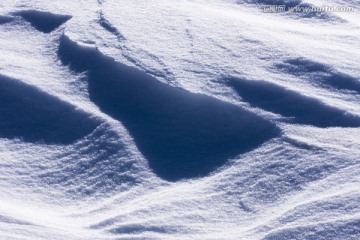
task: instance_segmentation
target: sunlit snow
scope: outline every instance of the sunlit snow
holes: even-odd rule
[[[299,0],[138,0],[15,0],[0,0],[0,239],[167,239],[242,239],[247,240],[330,239],[359,240],[360,235],[360,9],[358,0],[303,1]],[[263,8],[279,4],[286,8],[315,6],[348,7],[353,11],[291,12],[266,13]]]

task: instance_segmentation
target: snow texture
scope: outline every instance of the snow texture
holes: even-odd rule
[[[254,240],[325,239],[360,240],[360,31],[358,2],[354,0],[273,0],[182,0],[176,1],[154,0],[141,1],[123,0],[53,0],[1,0],[0,8],[0,239],[72,239],[76,240],[105,239],[247,239]],[[264,13],[261,8],[274,4],[292,7],[332,6],[353,7],[354,11],[342,12],[294,12]]]

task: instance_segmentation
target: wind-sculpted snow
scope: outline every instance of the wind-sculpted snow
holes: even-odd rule
[[[13,139],[18,138],[32,142],[66,144],[73,142],[82,137],[92,132],[100,122],[90,117],[90,115],[76,109],[76,107],[62,101],[44,92],[42,92],[17,80],[0,75],[0,137]]]
[[[222,165],[230,158],[234,157],[241,153],[247,152],[273,137],[277,136],[279,131],[273,124],[253,114],[233,105],[224,103],[204,95],[194,94],[178,88],[171,87],[138,70],[123,65],[93,49],[82,47],[63,36],[60,45],[58,54],[64,64],[69,64],[70,68],[79,72],[87,71],[90,99],[99,106],[101,110],[123,123],[130,132],[140,150],[148,160],[151,168],[161,177],[167,180],[174,181],[185,178],[198,177],[205,175]]]
[[[63,240],[152,239],[157,240],[210,239],[223,240],[306,240],[360,240],[360,139],[360,68],[360,46],[359,9],[357,0],[210,0],[150,0],[144,1],[122,0],[53,0],[0,0],[0,240]],[[289,11],[293,7],[323,6],[355,7],[353,12],[303,12]],[[263,8],[271,5],[285,5],[287,12],[265,13]]]
[[[1,215],[0,216],[0,222],[5,222],[10,224],[23,225],[32,225],[31,223],[20,220],[19,220],[9,217]]]
[[[286,239],[301,240],[305,239],[328,240],[337,240],[342,239],[351,240],[355,240],[359,239],[360,219],[350,219],[347,220],[331,222],[331,220],[328,222],[314,225],[306,226],[308,225],[281,230],[274,233],[270,234],[263,239],[265,240],[281,240]],[[340,235],[343,238],[339,238]]]
[[[301,124],[307,124],[319,127],[360,127],[360,118],[344,111],[327,105],[313,98],[311,98],[269,82],[240,79],[235,79],[230,79],[230,83],[239,94],[244,101],[248,102],[253,106],[261,108],[288,117],[290,122]]]
[[[129,190],[143,181],[148,174],[141,164],[141,159],[135,156],[127,149],[121,136],[109,128],[108,124],[102,124],[93,132],[74,144],[67,146],[65,151],[54,153],[50,159],[57,159],[47,164],[47,168],[37,171],[36,177],[42,181],[46,181],[48,185],[54,188],[61,186],[66,189],[66,193],[72,196],[83,197],[106,194],[113,192]],[[68,161],[72,159],[76,159],[76,161]]]
[[[301,58],[297,58],[293,59],[290,59],[281,64],[277,64],[276,68],[280,70],[288,73],[298,77],[302,77],[312,82],[313,84],[326,85],[335,89],[343,90],[347,90],[355,92],[360,93],[360,79],[356,78],[340,72],[335,71],[330,67],[320,63],[314,62],[313,61]]]
[[[123,40],[125,39],[123,35],[115,28],[117,27],[112,26],[110,22],[105,18],[103,13],[100,13],[99,18],[99,24],[106,30],[112,34],[114,34],[119,40]]]
[[[30,22],[33,27],[40,31],[45,33],[49,33],[51,32],[67,21],[71,18],[71,16],[65,15],[54,14],[49,12],[45,12],[34,10],[24,10],[26,11],[22,11],[14,13],[14,15],[18,15],[20,16],[27,21]]]

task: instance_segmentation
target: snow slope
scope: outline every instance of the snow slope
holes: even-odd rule
[[[354,0],[309,1],[291,0],[181,0],[177,1],[55,0],[50,2],[39,0],[1,0],[0,8],[0,239],[281,239],[360,239],[360,33],[358,2]],[[352,6],[353,12],[281,13],[264,13],[260,8],[265,5],[280,4],[287,6]]]

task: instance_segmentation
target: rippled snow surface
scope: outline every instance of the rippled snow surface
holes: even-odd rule
[[[235,239],[254,240],[324,239],[360,240],[360,12],[358,0],[305,1],[297,0],[180,0],[176,1],[156,0],[139,1],[127,0],[0,0],[0,239],[105,239]],[[352,6],[353,12],[300,13],[263,13],[261,6],[279,4],[287,6]]]

